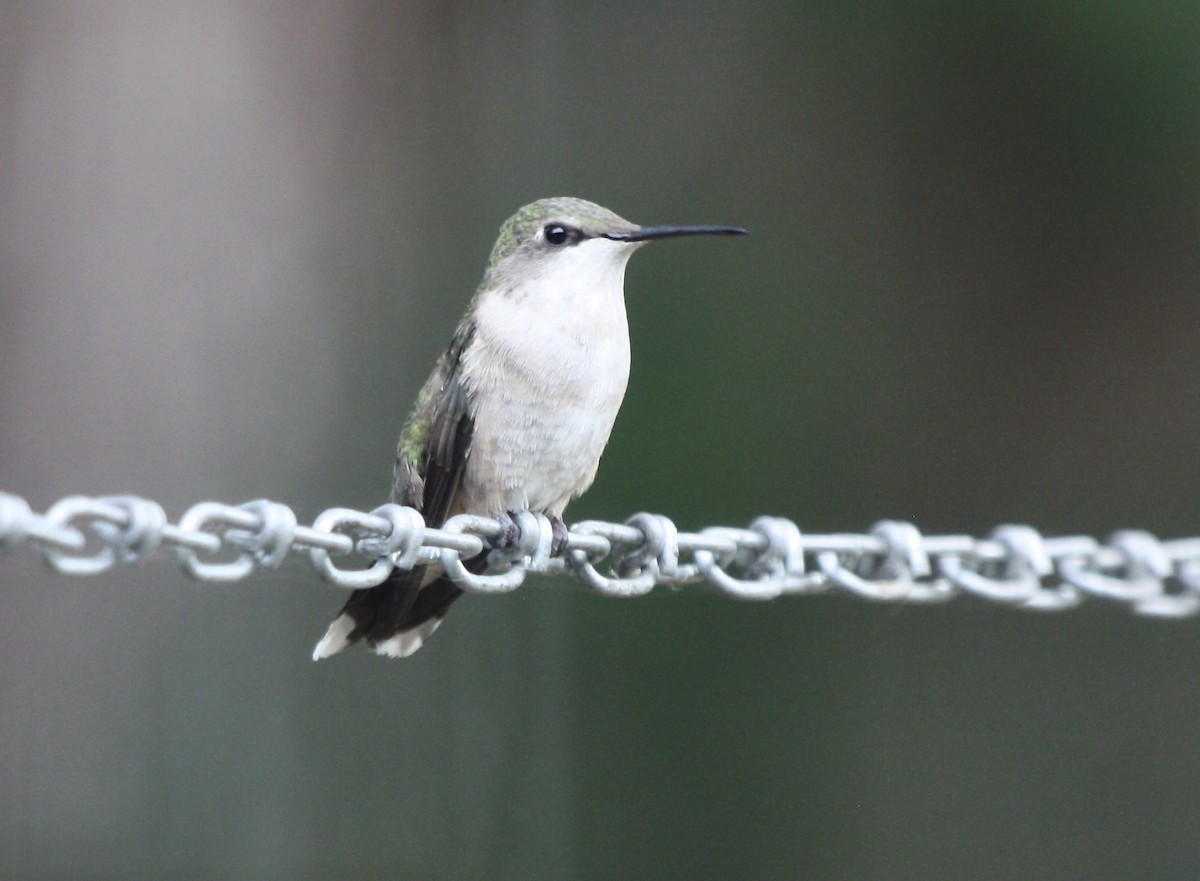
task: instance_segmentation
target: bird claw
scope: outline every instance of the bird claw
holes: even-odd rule
[[[493,542],[493,547],[498,550],[506,550],[515,546],[519,541],[521,534],[520,527],[515,518],[515,512],[505,510],[495,517],[500,526],[500,531]]]
[[[550,549],[550,556],[557,557],[561,556],[566,549],[569,539],[569,532],[562,518],[558,516],[549,516],[552,532],[552,537]]]
[[[516,519],[516,512],[510,511],[503,511],[495,517],[500,527],[499,532],[492,542],[493,550],[508,550],[518,545],[521,537],[521,528]],[[569,541],[569,532],[562,518],[551,514],[549,518],[552,534],[550,548],[550,556],[557,557],[563,555]]]

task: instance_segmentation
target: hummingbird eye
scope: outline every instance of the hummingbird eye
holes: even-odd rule
[[[554,245],[561,245],[567,242],[571,237],[571,230],[566,226],[560,223],[549,223],[543,229],[543,234],[546,241]]]

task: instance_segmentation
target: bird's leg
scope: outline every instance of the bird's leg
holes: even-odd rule
[[[550,550],[551,557],[557,557],[563,554],[569,540],[569,532],[564,522],[560,516],[552,515],[549,518],[552,529],[552,538]]]
[[[506,550],[513,547],[519,542],[521,535],[521,530],[513,511],[504,511],[494,517],[500,525],[500,532],[492,541],[493,550]],[[562,555],[566,548],[569,538],[569,532],[562,518],[556,515],[549,515],[552,532],[550,555],[556,557]]]
[[[493,547],[498,550],[504,550],[515,546],[519,540],[521,533],[520,527],[515,518],[515,512],[509,511],[504,511],[494,517],[500,525],[500,532],[493,541]]]

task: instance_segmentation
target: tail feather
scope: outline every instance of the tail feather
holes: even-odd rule
[[[423,587],[424,569],[411,572],[397,570],[383,583],[373,588],[355,590],[313,651],[313,659],[318,660],[333,655],[364,638],[373,652],[392,657],[406,657],[415,652],[439,625],[453,602],[463,591],[442,575]],[[469,569],[482,568],[484,561],[482,556],[467,563]]]

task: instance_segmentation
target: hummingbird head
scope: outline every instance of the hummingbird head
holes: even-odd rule
[[[644,243],[656,238],[705,234],[730,235],[744,234],[746,230],[727,226],[639,226],[594,203],[572,197],[558,197],[539,200],[521,208],[502,226],[485,274],[483,287],[489,289],[510,289],[550,275],[568,275],[580,281],[592,279],[598,284],[613,274],[620,283],[628,257]]]

